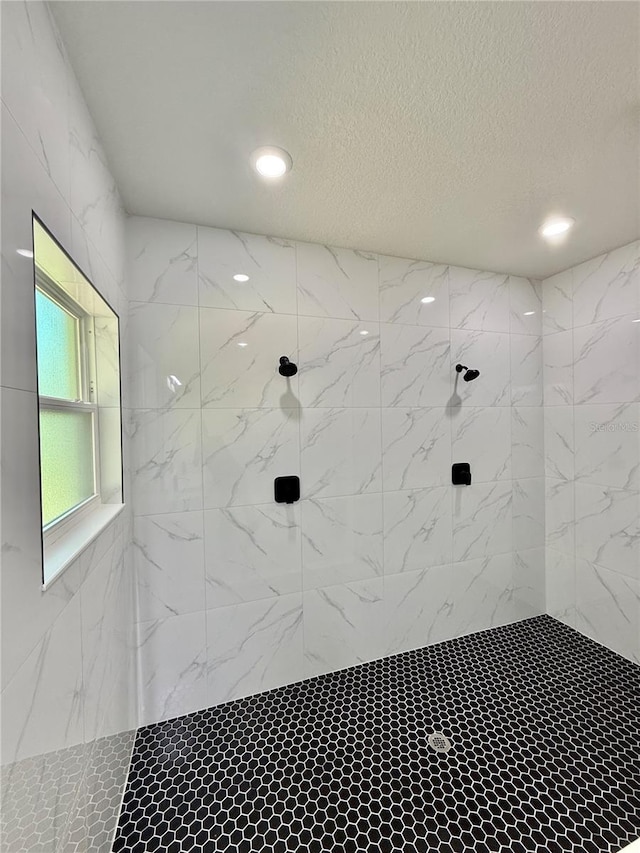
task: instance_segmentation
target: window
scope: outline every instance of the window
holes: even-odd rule
[[[122,507],[119,374],[118,318],[91,284],[36,218],[34,218],[35,303],[39,410],[41,495],[43,543],[43,580],[46,585],[108,524]]]
[[[37,273],[36,305],[41,463],[42,514],[45,531],[98,498],[99,468],[96,461],[97,435],[97,408],[94,401],[95,379],[90,368],[95,362],[94,338],[91,319],[79,307],[67,302],[50,280],[45,279],[42,273]]]

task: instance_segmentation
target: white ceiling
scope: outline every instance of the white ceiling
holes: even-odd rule
[[[227,2],[84,1],[52,4],[129,212],[542,278],[639,236],[639,4],[634,2]],[[292,155],[295,169],[278,185],[267,185],[249,170],[251,150],[266,143],[285,147]],[[572,215],[578,223],[565,244],[551,248],[536,234],[542,219],[556,213]]]

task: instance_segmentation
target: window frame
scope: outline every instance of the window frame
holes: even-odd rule
[[[71,529],[83,515],[90,513],[101,501],[101,486],[99,449],[100,445],[98,410],[96,395],[97,384],[96,377],[95,336],[93,319],[81,306],[76,303],[42,270],[35,267],[35,288],[72,317],[78,321],[77,348],[79,377],[78,381],[81,398],[74,400],[49,396],[38,393],[39,418],[41,411],[73,411],[91,414],[92,457],[93,477],[93,494],[42,527],[43,544],[52,544]]]
[[[124,473],[123,388],[121,318],[108,299],[59,241],[37,213],[32,208],[32,287],[34,364],[36,445],[34,449],[38,460],[38,526],[34,533],[40,540],[41,566],[41,590],[43,594],[58,585],[63,574],[104,531],[113,524],[126,507],[127,500]],[[48,276],[63,293],[57,300],[80,306],[94,322],[94,347],[89,350],[95,357],[93,375],[101,379],[91,390],[96,408],[94,451],[99,464],[101,483],[96,485],[95,500],[89,500],[76,507],[70,518],[66,515],[58,519],[58,524],[45,537],[42,508],[42,472],[40,438],[40,402],[37,371],[38,357],[36,310],[36,292],[39,274],[48,269],[46,258],[52,258],[45,242],[58,252],[62,261],[63,275],[69,274],[71,278],[58,278],[55,267]],[[114,362],[106,361],[102,346],[103,336],[102,317],[114,323]],[[110,410],[118,413],[116,421],[109,418],[103,422],[104,414]],[[101,384],[106,378],[107,397],[103,403]],[[44,241],[41,255],[38,245],[40,240]],[[55,404],[60,404],[59,398],[52,398]]]

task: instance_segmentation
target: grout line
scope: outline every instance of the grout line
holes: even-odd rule
[[[578,609],[577,605],[578,595],[577,570],[577,527],[576,504],[576,481],[575,458],[576,441],[575,426],[575,352],[574,293],[574,267],[570,272],[571,280],[571,403],[572,433],[572,513],[573,522],[572,526],[573,554],[573,626],[576,627],[578,620]]]
[[[197,348],[198,356],[198,377],[200,388],[200,405],[199,409],[200,439],[200,482],[202,507],[196,511],[199,516],[202,532],[202,587],[204,607],[204,620],[205,692],[208,702],[210,697],[209,667],[210,655],[210,642],[208,621],[206,616],[207,610],[208,585],[207,556],[207,541],[208,537],[204,511],[205,495],[205,483],[204,408],[201,403],[202,397],[202,377],[203,373],[202,354],[201,321],[202,323],[200,292],[200,228],[196,225],[195,238],[195,251],[196,279],[198,304],[197,308],[198,316],[198,325],[197,332],[198,344]]]
[[[382,603],[383,623],[385,631],[384,640],[385,649],[389,648],[389,638],[386,631],[387,625],[387,584],[385,536],[386,523],[384,489],[385,481],[384,426],[382,396],[382,339],[381,332],[382,324],[379,319],[378,332],[378,387],[380,403],[380,463],[381,469],[380,473],[381,493],[381,525],[382,571],[381,575],[382,583]],[[381,273],[380,254],[377,254],[377,296],[378,318],[381,314]]]
[[[302,506],[304,499],[299,502],[299,533],[300,587],[301,625],[301,650],[300,673],[304,678],[306,656],[305,652],[306,646],[305,615],[305,578],[303,548],[304,532]],[[300,325],[299,302],[300,302],[298,272],[298,242],[294,241],[294,267],[296,310],[296,323],[297,361],[300,371]],[[300,491],[301,495],[305,494],[302,465],[303,436],[302,421],[304,407],[300,404],[299,409],[300,415],[297,422],[298,438],[298,456],[297,463],[300,481]],[[300,398],[300,385],[298,372],[298,401]]]

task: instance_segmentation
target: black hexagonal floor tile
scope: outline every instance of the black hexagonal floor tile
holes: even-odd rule
[[[455,853],[537,853],[559,851],[613,853],[640,835],[640,668],[548,617],[544,616],[353,667],[139,730],[113,853],[159,851],[186,853],[309,851],[313,853]],[[450,751],[435,752],[427,738],[436,731],[450,740]]]

